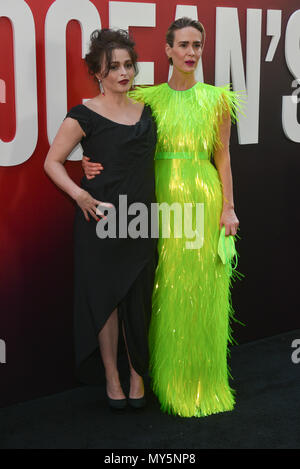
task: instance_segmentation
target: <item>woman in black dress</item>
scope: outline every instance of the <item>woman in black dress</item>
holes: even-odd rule
[[[145,405],[143,378],[148,368],[148,329],[151,312],[151,301],[156,259],[156,240],[150,236],[133,238],[119,234],[119,216],[127,220],[127,227],[134,217],[126,214],[124,206],[119,204],[119,196],[127,197],[127,205],[137,202],[143,203],[150,212],[151,203],[155,201],[154,156],[156,141],[156,131],[150,109],[130,100],[127,96],[135,75],[137,58],[133,43],[125,31],[102,30],[94,32],[91,37],[90,51],[85,58],[90,73],[99,81],[101,93],[86,103],[74,107],[69,111],[56,136],[47,156],[44,166],[46,172],[53,181],[77,202],[74,227],[74,294],[74,331],[76,366],[79,379],[87,384],[101,381],[101,356],[105,371],[107,396],[110,405],[117,408],[125,408],[126,398],[121,385],[117,363],[119,332],[123,331],[130,369],[130,383],[129,402],[134,408]],[[80,142],[85,153],[95,162],[101,162],[107,171],[92,180],[83,177],[80,187],[71,180],[64,167],[64,163],[71,151]],[[101,239],[96,232],[97,222],[103,223],[104,210],[109,205],[116,207],[116,238],[108,237]],[[100,212],[102,220],[97,217]]]

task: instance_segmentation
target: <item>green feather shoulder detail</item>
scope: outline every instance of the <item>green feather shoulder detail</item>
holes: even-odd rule
[[[199,82],[191,88],[183,91],[174,90],[166,83],[154,86],[138,87],[129,93],[129,97],[136,101],[145,103],[150,106],[157,124],[158,136],[158,152],[187,152],[191,154],[198,154],[205,150],[210,156],[221,145],[219,131],[223,119],[230,114],[232,123],[238,122],[238,116],[242,109],[243,98],[241,93],[230,90],[230,84],[219,87]]]
[[[165,84],[166,83],[164,83],[159,85],[143,86],[139,86],[137,87],[133,90],[128,93],[128,96],[132,99],[138,102],[142,102],[146,104],[151,106],[151,103],[156,100],[159,96]]]

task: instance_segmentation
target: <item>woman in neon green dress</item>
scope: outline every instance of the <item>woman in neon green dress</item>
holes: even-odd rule
[[[238,95],[229,90],[229,86],[217,87],[195,81],[195,71],[202,52],[206,33],[201,23],[183,17],[172,24],[167,34],[166,52],[173,67],[173,74],[168,83],[146,88],[136,88],[130,96],[149,105],[157,124],[158,141],[155,159],[156,195],[158,204],[191,204],[191,212],[184,213],[182,226],[192,215],[196,237],[193,246],[189,236],[176,237],[177,226],[171,221],[169,238],[160,237],[158,245],[159,257],[153,296],[153,306],[149,337],[150,357],[150,372],[153,390],[160,401],[162,410],[184,417],[199,417],[234,409],[235,398],[228,382],[227,347],[228,341],[232,343],[230,321],[233,317],[230,289],[234,276],[239,274],[232,268],[231,263],[223,264],[218,254],[218,244],[221,226],[225,226],[227,235],[236,235],[239,223],[234,211],[229,146],[231,119],[235,121],[239,104]],[[204,232],[194,223],[197,219],[196,204],[203,207]],[[214,156],[215,166],[210,161]]]

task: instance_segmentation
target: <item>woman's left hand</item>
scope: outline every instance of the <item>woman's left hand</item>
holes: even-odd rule
[[[220,230],[224,224],[225,228],[225,234],[226,236],[231,235],[236,235],[239,224],[239,221],[237,217],[233,208],[224,208],[221,215],[220,222]]]

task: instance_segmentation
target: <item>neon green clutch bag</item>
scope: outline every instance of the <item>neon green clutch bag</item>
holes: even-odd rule
[[[235,247],[235,243],[234,236],[231,235],[225,236],[225,226],[223,225],[221,229],[218,245],[218,254],[222,260],[223,264],[230,263],[234,259],[232,258],[236,257],[236,266],[237,264],[237,253]]]

